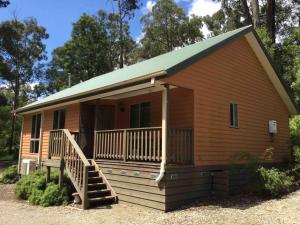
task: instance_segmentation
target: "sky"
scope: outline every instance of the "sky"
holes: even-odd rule
[[[112,3],[112,0],[10,0],[11,4],[6,8],[0,8],[0,22],[2,21],[11,19],[15,16],[22,20],[30,17],[37,18],[38,24],[45,27],[49,35],[49,39],[45,41],[47,53],[50,59],[52,50],[63,45],[66,41],[70,39],[72,28],[72,24],[78,20],[83,13],[86,13],[90,15],[96,14],[98,10],[102,9],[108,12],[116,12],[117,8],[115,4]],[[211,15],[220,8],[220,3],[212,0],[174,0],[178,5],[184,9],[187,15],[195,14],[200,16]],[[133,38],[138,41],[142,36],[142,26],[139,21],[140,17],[149,12],[154,4],[156,3],[156,0],[141,0],[142,5],[140,10],[135,11],[135,17],[130,22],[130,31]],[[207,29],[204,27],[202,32],[207,33]]]

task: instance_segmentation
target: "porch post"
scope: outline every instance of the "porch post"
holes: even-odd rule
[[[99,119],[98,117],[100,113],[99,114],[100,110],[100,99],[97,99],[96,102],[95,113],[94,118],[95,116],[94,121],[94,139],[93,154],[93,158],[96,159],[96,152],[99,150],[96,150],[97,144],[96,139],[97,141],[96,134],[97,136],[96,132],[99,128]]]
[[[167,162],[168,150],[168,122],[169,112],[168,108],[169,92],[169,84],[165,84],[165,87],[163,91],[162,92],[162,162]]]
[[[168,149],[168,107],[169,89],[169,85],[167,84],[165,84],[162,93],[162,153],[161,160],[160,173],[158,177],[156,178],[156,182],[158,182],[159,183],[162,179],[164,175],[167,161]]]
[[[40,139],[39,142],[39,146],[38,159],[38,163],[40,169],[42,165],[42,155],[43,139],[43,134],[44,130],[43,132],[44,126],[44,111],[42,111],[41,116],[40,134],[39,139]]]

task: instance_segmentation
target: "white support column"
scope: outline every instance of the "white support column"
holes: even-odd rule
[[[168,106],[169,90],[169,86],[170,85],[166,84],[162,92],[162,157],[161,162],[160,173],[156,180],[156,182],[160,182],[163,177],[165,172],[165,168],[167,159],[168,143]]]
[[[24,120],[24,116],[22,116],[22,123],[20,136],[19,151],[18,166],[18,174],[20,174],[21,164],[22,163],[21,160],[22,160],[21,157],[22,152],[23,136]]]
[[[41,112],[41,122],[40,127],[39,146],[38,160],[38,164],[40,168],[41,167],[42,159],[42,154],[43,140],[43,136],[44,120],[44,112]]]

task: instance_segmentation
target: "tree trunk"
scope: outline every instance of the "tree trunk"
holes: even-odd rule
[[[259,4],[258,0],[251,0],[252,15],[253,25],[255,29],[259,27],[260,26],[259,15]]]
[[[246,19],[248,25],[252,25],[253,23],[250,13],[249,8],[247,2],[247,0],[242,0],[242,1],[244,12]]]
[[[273,44],[274,42],[275,44],[275,0],[268,0],[267,3],[267,30],[271,38]]]
[[[123,68],[124,64],[123,59],[124,51],[123,34],[123,20],[122,15],[121,0],[118,0],[118,4],[119,18],[119,33],[120,41],[119,39],[120,45],[120,55],[119,68]]]
[[[14,141],[15,127],[16,118],[15,114],[12,114],[11,127],[9,141],[9,152],[11,155],[13,148]],[[17,75],[15,82],[14,93],[13,111],[14,110],[18,109],[19,101],[20,83]]]

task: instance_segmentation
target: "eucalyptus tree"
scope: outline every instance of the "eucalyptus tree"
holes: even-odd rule
[[[144,36],[141,40],[141,48],[140,53],[142,58],[146,59],[174,50],[175,48],[182,47],[186,45],[194,43],[203,39],[203,33],[201,32],[202,22],[201,18],[194,15],[190,17],[186,15],[183,9],[176,5],[175,1],[169,0],[158,0],[150,12],[141,18],[141,21],[144,26],[143,29]]]
[[[19,107],[20,92],[23,86],[34,81],[40,77],[43,70],[43,62],[47,59],[46,54],[44,40],[50,36],[46,33],[46,29],[38,24],[36,20],[31,18],[23,21],[20,21],[16,19],[5,21],[0,24],[0,82],[13,91],[12,104],[12,109],[14,110]],[[12,151],[14,133],[15,127],[15,116],[12,116],[11,128],[9,142],[9,149]]]

